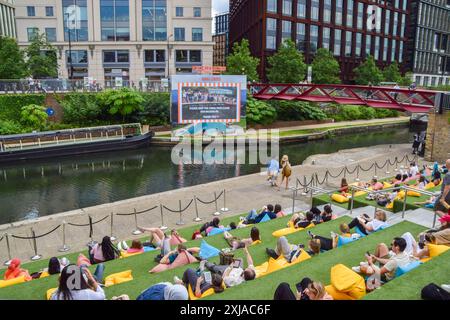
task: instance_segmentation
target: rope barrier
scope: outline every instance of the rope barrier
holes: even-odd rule
[[[356,166],[353,171],[350,171],[346,166],[347,173],[351,175],[351,174],[355,173],[358,169],[358,166]]]
[[[129,213],[118,213],[115,215],[122,216],[129,216],[137,214],[137,215],[151,211],[159,207],[157,205],[153,207],[145,210],[140,211],[136,211]]]
[[[341,171],[337,176],[333,176],[327,169],[327,171],[330,177],[334,178],[338,178],[339,177],[343,174],[346,169],[345,167],[344,168],[343,167]]]
[[[196,197],[197,200],[203,204],[207,205],[215,202],[222,196],[223,192],[223,190],[218,196],[211,201],[204,201],[202,200],[198,197]]]
[[[361,170],[365,172],[369,172],[368,171],[372,170],[372,169],[375,165],[375,163],[373,163],[368,169],[364,169],[361,165],[360,168]]]
[[[40,238],[50,234],[57,230],[61,225],[59,225],[50,231],[44,234],[38,236],[26,237],[23,236],[11,235],[13,238],[24,240],[31,240]]]

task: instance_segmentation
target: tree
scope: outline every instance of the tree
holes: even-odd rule
[[[369,85],[367,84],[378,85],[383,79],[383,75],[380,69],[376,66],[374,58],[372,56],[368,56],[366,60],[360,65],[354,69],[355,76],[356,74],[355,80],[357,84],[362,85]]]
[[[267,102],[255,99],[252,97],[247,98],[246,111],[246,119],[249,124],[260,124],[267,125],[273,123],[276,119],[277,114],[276,109]]]
[[[398,84],[402,81],[402,77],[400,72],[399,69],[397,62],[394,62],[389,65],[390,66],[385,67],[383,71],[384,81],[389,82],[394,82]]]
[[[270,66],[267,71],[267,77],[270,82],[275,83],[298,83],[305,78],[307,67],[304,61],[304,58],[302,53],[298,51],[293,41],[288,39],[280,47],[277,53],[268,59]]]
[[[257,68],[259,64],[259,59],[252,56],[249,47],[249,42],[247,39],[243,39],[240,44],[236,42],[233,46],[233,50],[232,54],[227,57],[227,74],[234,75],[247,75],[247,81],[258,81],[259,79]]]
[[[25,106],[21,108],[20,120],[22,124],[30,127],[34,129],[40,129],[44,128],[48,118],[45,107],[33,104]]]
[[[44,34],[36,34],[33,40],[30,45],[26,50],[27,60],[28,67],[33,78],[57,78],[58,74],[57,51],[47,40]]]
[[[121,114],[123,122],[126,116],[131,114],[136,111],[142,111],[142,105],[145,101],[141,94],[135,91],[128,88],[122,88],[118,90],[109,90],[105,91],[98,95],[98,99],[101,104],[107,108],[108,108],[108,112],[112,115]]]
[[[338,62],[330,51],[324,48],[319,48],[316,54],[312,63],[312,72],[313,83],[318,84],[335,84],[340,83],[340,67]]]
[[[413,73],[411,72],[407,72],[401,79],[400,83],[398,84],[401,86],[410,86],[413,81]]]
[[[0,79],[20,79],[26,77],[28,72],[24,59],[24,53],[20,49],[15,39],[11,38],[5,37],[0,36]]]

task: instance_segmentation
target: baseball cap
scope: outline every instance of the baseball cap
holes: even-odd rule
[[[442,223],[447,222],[450,222],[450,214],[448,214],[443,216],[438,220]]]

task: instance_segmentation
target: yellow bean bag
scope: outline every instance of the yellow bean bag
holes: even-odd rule
[[[365,282],[364,278],[344,265],[339,263],[331,268],[331,285],[337,292],[347,294],[351,299],[356,300],[361,299],[366,293],[366,289]],[[342,295],[336,295],[336,298],[332,295],[333,291],[332,289],[330,294],[335,299],[339,299]]]
[[[331,197],[332,200],[339,203],[344,203],[349,202],[349,199],[346,197],[340,194],[332,194]]]
[[[45,272],[42,272],[39,278],[40,279],[50,276],[48,272],[47,271],[43,271]]]
[[[25,276],[21,276],[8,280],[0,280],[0,288],[2,288],[17,284],[21,283],[26,282]]]
[[[419,197],[422,195],[418,192],[409,190],[408,189],[407,194],[408,196]]]
[[[433,182],[429,182],[425,187],[425,190],[431,189],[435,187],[434,183]]]
[[[46,293],[46,299],[49,300],[50,300],[54,292],[56,292],[57,288],[50,288],[52,289],[48,289]]]
[[[274,231],[272,234],[275,237],[280,238],[278,237],[284,236],[298,232],[302,230],[310,228],[316,226],[312,223],[305,228],[296,228],[292,226]]]
[[[252,246],[257,245],[262,243],[262,241],[260,240],[255,240],[257,241],[253,241],[250,246]]]
[[[129,270],[125,271],[113,274],[110,275],[105,278],[105,287],[109,287],[114,285],[126,282],[133,280],[132,271],[133,270]]]
[[[127,258],[129,257],[138,255],[144,253],[142,252],[129,253],[126,251],[121,251],[120,258]]]
[[[329,286],[325,286],[325,290],[326,290],[328,294],[332,296],[334,300],[356,300],[356,299],[349,295],[345,293],[337,291],[332,285],[327,285]]]
[[[308,253],[303,250],[302,250],[300,255],[297,258],[297,259],[290,263],[282,256],[281,256],[277,259],[270,258],[269,261],[255,267],[256,278],[258,278],[267,275],[271,273],[289,266],[294,265],[311,258],[311,257]]]
[[[393,185],[385,181],[383,182],[384,188],[385,189],[394,187],[393,186]]]
[[[430,258],[433,258],[449,250],[450,250],[450,247],[443,245],[427,244],[428,249]]]
[[[196,300],[207,297],[208,296],[215,294],[215,292],[213,288],[211,288],[207,290],[199,297],[195,296],[194,292],[192,289],[191,285],[189,283],[188,287],[188,291],[189,299],[192,300]],[[226,289],[226,287],[223,283],[222,285],[224,290]]]
[[[386,206],[387,209],[393,209],[394,204],[393,200],[392,202],[388,203]]]
[[[367,194],[367,192],[363,191],[359,191],[355,192],[354,196],[356,197],[361,196]]]

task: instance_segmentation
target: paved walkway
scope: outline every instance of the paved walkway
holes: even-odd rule
[[[292,191],[283,189],[279,191],[269,186],[264,175],[258,173],[170,191],[64,213],[29,221],[0,226],[0,237],[5,232],[21,236],[26,236],[31,234],[30,228],[33,227],[37,235],[43,234],[65,221],[77,224],[87,224],[89,214],[95,222],[113,213],[126,213],[143,210],[157,205],[158,209],[138,216],[138,225],[159,227],[161,223],[159,205],[162,204],[173,209],[178,209],[180,199],[184,208],[195,195],[205,201],[212,200],[214,191],[219,193],[226,188],[228,212],[222,216],[236,215],[248,211],[252,208],[260,208],[268,203],[278,203],[289,210],[292,206]],[[387,145],[341,151],[330,155],[317,155],[308,158],[303,165],[293,167],[293,174],[290,185],[294,186],[297,177],[303,181],[303,176],[310,177],[312,173],[317,173],[322,180],[326,169],[335,175],[347,164],[351,170],[356,163],[368,168],[376,160],[381,166],[387,159],[402,158],[407,154],[411,158],[409,145]],[[84,249],[89,239],[89,227],[66,226],[66,242],[74,252]],[[38,251],[45,258],[60,254],[57,250],[62,244],[62,234],[61,229],[37,240]],[[113,234],[121,240],[133,239],[132,232],[135,228],[135,222],[133,216],[115,216]],[[33,255],[33,244],[31,240],[10,239],[12,256],[21,258],[26,261]],[[105,235],[110,235],[110,223],[109,218],[93,226],[94,240],[99,241]],[[207,205],[198,204],[199,212],[204,221],[211,220],[215,211],[214,204]],[[164,210],[164,224],[171,228],[180,228],[176,224],[179,220],[179,214]],[[195,217],[194,205],[191,205],[187,211],[183,213],[183,219],[187,226],[199,223],[192,221]],[[311,199],[303,196],[296,201],[295,207],[309,208]],[[7,256],[5,239],[0,244],[0,263],[6,260]],[[360,179],[369,180],[375,172],[361,172]],[[333,179],[329,178],[328,187],[336,186],[340,183],[340,178]],[[354,179],[355,175],[346,175],[349,180]],[[223,207],[223,197],[219,203],[219,208]],[[384,173],[378,172],[378,176],[382,177]],[[314,159],[316,164],[311,164]]]
[[[370,125],[374,125],[382,123],[392,123],[407,122],[411,118],[402,116],[401,117],[391,118],[378,119],[364,120],[346,121],[338,122],[317,124],[309,125],[295,126],[289,127],[279,128],[280,131],[302,130],[317,129],[325,129],[339,126],[340,127],[349,126]],[[154,133],[156,136],[163,135],[171,134],[171,131],[162,131]]]

